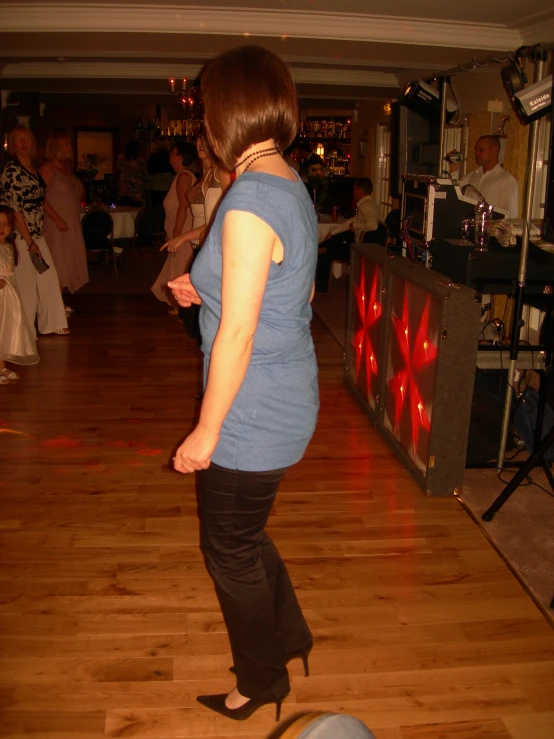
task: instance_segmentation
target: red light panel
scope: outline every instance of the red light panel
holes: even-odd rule
[[[384,427],[390,431],[418,468],[425,472],[427,467],[435,388],[437,349],[440,331],[440,302],[427,291],[408,281],[395,276],[392,281],[392,293],[391,328],[386,371]]]
[[[355,360],[351,369],[351,382],[359,391],[371,409],[375,409],[378,390],[378,376],[381,346],[381,323],[382,307],[381,302],[382,270],[378,264],[364,258],[360,263],[360,269],[358,274],[351,277],[356,280],[353,286],[353,294],[354,298],[352,322],[352,355]]]

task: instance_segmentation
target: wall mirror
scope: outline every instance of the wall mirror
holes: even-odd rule
[[[102,127],[75,127],[75,162],[77,171],[83,171],[96,172],[96,179],[103,179],[105,174],[109,175],[115,173],[115,165],[119,146],[119,129]]]

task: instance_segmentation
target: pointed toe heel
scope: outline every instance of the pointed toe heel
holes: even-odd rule
[[[203,695],[197,696],[196,700],[209,709],[231,719],[241,721],[248,719],[255,712],[264,705],[275,703],[276,707],[276,721],[280,721],[281,707],[283,699],[267,701],[259,701],[251,699],[241,706],[235,709],[231,709],[226,706],[225,701],[228,694],[214,694],[212,695]]]

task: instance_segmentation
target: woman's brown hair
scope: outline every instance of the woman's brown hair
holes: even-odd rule
[[[11,229],[11,233],[6,240],[12,248],[14,253],[14,258],[15,264],[17,264],[19,255],[15,242],[15,214],[13,210],[9,207],[0,203],[0,214],[5,214]]]
[[[278,149],[283,150],[293,141],[298,129],[298,104],[295,86],[287,66],[280,57],[265,48],[251,45],[236,48],[222,54],[208,63],[202,75],[201,88],[205,112],[206,136],[208,145],[218,161],[228,170],[232,170],[240,156],[252,145],[273,138]]]
[[[12,158],[16,158],[14,141],[16,133],[24,133],[28,134],[32,142],[31,161],[35,163],[37,156],[37,149],[35,135],[25,126],[18,124],[11,129],[7,135],[7,147],[8,153]]]
[[[68,134],[64,132],[57,131],[51,133],[48,137],[45,149],[45,156],[46,160],[50,161],[58,159],[59,152],[63,143],[71,143]]]

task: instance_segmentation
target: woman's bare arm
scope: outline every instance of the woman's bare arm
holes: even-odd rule
[[[222,232],[223,271],[222,278],[222,308],[220,324],[212,348],[208,378],[198,425],[177,451],[174,467],[181,472],[189,472],[207,467],[218,440],[221,427],[242,384],[249,365],[254,339],[277,236],[266,223],[251,213],[231,210],[225,217]],[[256,243],[257,249],[251,249],[252,243]]]
[[[44,205],[45,213],[49,218],[53,220],[57,227],[59,231],[69,231],[68,227],[66,223],[50,204],[49,202],[45,200]]]
[[[188,194],[192,184],[192,178],[189,172],[187,171],[178,175],[176,186],[176,192],[179,204],[174,229],[172,236],[176,237],[180,235],[184,224],[185,223],[187,211],[189,207]]]
[[[201,241],[203,237],[206,228],[205,224],[168,240],[160,247],[160,251],[166,249],[170,252],[175,252],[183,244],[188,241]]]

